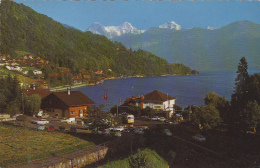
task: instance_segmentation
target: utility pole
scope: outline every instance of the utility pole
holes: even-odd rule
[[[189,121],[191,121],[191,115],[192,111],[191,110],[191,105],[189,108]]]
[[[118,100],[117,102],[117,117],[118,115]]]

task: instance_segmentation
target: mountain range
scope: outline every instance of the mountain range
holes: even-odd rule
[[[140,34],[145,32],[145,30],[139,30],[131,25],[130,23],[126,22],[119,26],[108,26],[106,27],[97,22],[96,22],[88,28],[87,31],[91,31],[92,33],[106,36],[107,38],[111,38],[123,35],[124,34]]]
[[[166,59],[170,62],[178,63],[182,63],[192,68],[200,70],[236,70],[240,58],[245,56],[248,62],[249,69],[256,70],[260,70],[260,25],[250,21],[245,20],[241,21],[237,21],[220,28],[215,28],[211,27],[205,28],[201,28],[197,27],[189,29],[180,29],[176,31],[177,26],[173,29],[169,29],[169,25],[163,24],[162,28],[157,27],[151,28],[141,34],[136,35],[130,34],[125,34],[121,36],[115,37],[111,40],[120,42],[125,45],[125,46],[134,50],[143,49]]]
[[[96,22],[90,26],[86,31],[89,31],[95,34],[103,35],[110,39],[127,34],[132,34],[137,35],[146,32],[146,30],[140,30],[132,26],[131,23],[125,22],[122,25],[118,26],[106,26],[106,27],[97,22]],[[162,28],[176,30],[180,30],[182,29],[181,25],[180,25],[173,21],[172,21],[170,22],[169,22],[159,25],[158,28]]]

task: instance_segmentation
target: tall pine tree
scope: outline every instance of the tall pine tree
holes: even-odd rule
[[[239,125],[243,127],[243,122],[244,124],[246,114],[244,109],[245,109],[248,103],[249,99],[249,82],[248,65],[245,57],[243,57],[240,59],[240,63],[238,64],[237,77],[235,80],[235,88],[234,92],[231,97],[231,114],[229,117],[232,123],[239,123]]]

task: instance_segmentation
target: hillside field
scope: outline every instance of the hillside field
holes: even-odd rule
[[[56,132],[46,131],[42,131],[25,127],[17,127],[0,123],[0,154],[1,159],[0,162],[0,167],[14,164],[33,160],[50,156],[78,149],[94,144],[94,143],[74,136],[69,134],[55,131]]]

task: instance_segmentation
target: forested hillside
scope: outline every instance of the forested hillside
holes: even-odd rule
[[[60,67],[66,67],[72,70],[82,69],[95,70],[103,70],[104,74],[113,75],[145,75],[149,76],[167,74],[184,74],[197,73],[197,71],[192,70],[182,64],[169,64],[166,59],[158,57],[149,52],[141,50],[133,51],[128,49],[120,43],[110,41],[104,36],[96,35],[89,32],[84,33],[76,29],[68,28],[49,17],[38,13],[24,5],[9,1],[2,1],[0,8],[1,14],[1,23],[0,27],[1,31],[1,54],[11,54],[12,57],[16,57],[15,51],[23,51],[38,55],[45,59],[48,59],[53,64]]]

